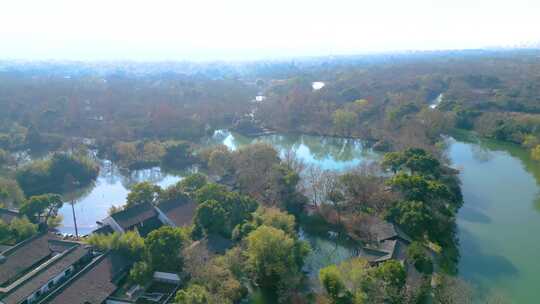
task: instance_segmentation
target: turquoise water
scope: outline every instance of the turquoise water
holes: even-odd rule
[[[536,239],[540,229],[540,163],[531,160],[527,151],[516,146],[487,141],[459,138],[459,140],[450,139],[447,153],[454,166],[461,170],[460,176],[465,203],[458,216],[461,259],[459,265],[460,276],[470,282],[482,294],[497,292],[516,303],[537,303],[540,293],[537,286],[539,282],[540,264],[536,259],[540,256],[540,242]],[[249,138],[225,131],[219,131],[204,144],[222,143],[233,149],[258,141],[270,143],[282,153],[288,150],[294,150],[298,157],[307,163],[331,170],[345,170],[365,162],[377,160],[380,155],[364,147],[360,141],[348,139],[302,135],[272,135],[256,138]],[[145,180],[166,186],[177,182],[182,177],[163,173],[157,168],[127,173],[122,173],[113,166],[104,163],[99,177],[94,187],[79,195],[75,207],[80,230],[84,233],[96,227],[95,221],[103,219],[111,205],[120,205],[124,203],[130,184]],[[318,269],[332,263],[337,263],[354,255],[354,251],[330,235],[306,234],[302,236],[312,244],[313,252],[305,264],[315,281]],[[70,205],[65,205],[60,212],[64,215],[63,232],[73,233]]]
[[[535,303],[540,302],[539,282],[540,264],[537,260],[540,255],[540,242],[536,239],[540,229],[540,163],[530,159],[529,152],[517,146],[490,141],[467,138],[449,139],[447,153],[453,165],[461,170],[460,176],[465,203],[458,216],[461,259],[459,265],[459,275],[470,283],[480,296],[488,294],[500,295],[514,303]],[[362,163],[377,160],[381,155],[363,147],[361,142],[355,140],[304,135],[274,135],[251,139],[227,132],[218,133],[215,138],[233,149],[255,141],[263,141],[271,144],[280,151],[293,150],[305,163],[317,165],[325,169],[344,170]],[[324,236],[316,236],[309,240],[314,248],[314,253],[308,259],[308,265],[314,270],[345,259],[353,255],[353,251],[336,241]]]
[[[462,170],[460,175],[465,203],[459,214],[458,221],[461,259],[459,266],[460,276],[472,283],[480,294],[493,293],[499,294],[515,303],[538,303],[540,296],[538,288],[540,269],[540,264],[537,259],[540,255],[540,243],[537,236],[540,231],[539,192],[540,163],[532,161],[526,151],[516,146],[487,141],[466,142],[452,140],[447,152],[454,165]]]

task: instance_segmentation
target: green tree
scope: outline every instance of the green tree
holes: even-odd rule
[[[405,165],[411,172],[413,174],[417,173],[425,175],[429,175],[438,176],[440,168],[440,162],[432,155],[426,152],[425,150],[416,148],[412,148],[405,150],[404,154],[406,160]]]
[[[381,166],[385,169],[391,170],[394,174],[401,169],[402,166],[405,162],[406,161],[403,154],[399,152],[390,152],[384,154],[383,159],[381,163]]]
[[[453,200],[454,196],[446,185],[436,180],[431,180],[424,176],[415,174],[416,175],[409,175],[403,172],[400,172],[388,180],[388,184],[403,194],[407,200],[425,201],[429,201],[433,199]]]
[[[99,166],[91,159],[83,155],[78,155],[70,153],[55,153],[49,159],[43,160],[37,160],[17,170],[16,175],[17,181],[26,195],[37,195],[47,193],[62,193],[72,191],[74,187],[82,187],[88,185],[97,178],[99,171]],[[73,180],[68,184],[63,182],[71,178]]]
[[[380,265],[375,269],[374,276],[379,279],[381,279],[385,287],[389,287],[393,289],[400,290],[404,287],[406,280],[406,272],[404,267],[399,261],[395,260],[388,260]]]
[[[218,233],[225,237],[229,237],[236,226],[250,219],[252,213],[258,208],[258,203],[253,199],[248,196],[241,195],[236,192],[230,192],[223,186],[215,184],[207,184],[197,191],[195,195],[195,199],[199,204],[195,218],[195,223],[194,236],[199,238],[206,234]]]
[[[231,232],[235,226],[244,222],[251,219],[252,213],[256,211],[259,205],[257,201],[250,197],[245,195],[241,195],[236,192],[230,192],[228,195],[224,206],[227,212],[228,224],[228,228]]]
[[[56,194],[44,194],[30,197],[29,199],[23,202],[20,209],[20,213],[28,217],[32,221],[38,223],[44,222],[46,224],[49,218],[56,217],[59,209],[63,206],[63,202],[60,195]]]
[[[391,170],[394,174],[398,171],[404,168],[409,169],[412,175],[418,174],[438,177],[440,173],[441,167],[440,162],[431,154],[420,148],[410,148],[401,152],[390,152],[385,154],[381,163],[381,167]]]
[[[280,210],[276,208],[267,208],[261,207],[256,211],[254,220],[257,224],[257,226],[263,225],[276,228],[282,230],[290,236],[295,235],[295,220],[294,216]]]
[[[376,286],[377,282],[373,275],[374,270],[364,258],[353,258],[336,265],[330,265],[322,269],[319,273],[319,278],[332,303],[346,304],[351,303],[357,304],[364,303],[380,303],[379,299],[381,298],[380,291]],[[366,302],[369,298],[370,302]]]
[[[351,298],[352,296],[342,280],[341,275],[336,265],[332,265],[322,268],[319,272],[319,279],[321,284],[331,300],[333,304],[342,304],[351,303],[352,299]]]
[[[213,304],[211,301],[211,297],[205,287],[197,284],[191,284],[190,286],[184,289],[179,290],[176,295],[175,302],[179,304]]]
[[[18,242],[22,241],[38,233],[38,226],[29,221],[27,217],[24,216],[13,219],[10,225],[11,234],[13,235],[14,239]]]
[[[227,200],[227,196],[229,192],[225,186],[213,183],[208,183],[196,191],[194,196],[197,203],[200,204],[210,200],[214,200],[220,202],[224,202]]]
[[[207,180],[206,176],[200,173],[195,173],[188,176],[183,179],[177,184],[181,190],[189,194],[192,194],[204,186],[208,183]]]
[[[99,168],[98,164],[86,156],[67,153],[54,153],[49,162],[48,173],[50,180],[55,183],[65,180],[68,174],[74,178],[77,185],[82,186],[87,185],[96,179],[99,172]],[[70,190],[72,189],[61,189],[63,191]]]
[[[296,241],[281,230],[272,227],[262,226],[250,233],[246,238],[247,244],[246,254],[247,258],[247,265],[254,281],[265,290],[272,292],[277,292],[282,288],[293,288],[296,286],[286,286],[283,284],[290,284],[292,277],[300,275],[303,260],[309,251],[309,248],[305,243]]]
[[[391,219],[406,231],[412,238],[422,239],[429,230],[433,222],[433,217],[432,212],[422,201],[402,201],[393,208],[391,212]]]
[[[126,206],[124,207],[128,208],[140,204],[149,203],[153,204],[156,203],[162,190],[158,185],[155,185],[149,182],[143,182],[136,184],[132,187],[130,192],[127,197]]]
[[[145,249],[145,241],[136,231],[129,231],[125,233],[115,232],[111,234],[91,234],[87,241],[90,244],[103,251],[112,250],[116,251],[125,256],[137,260],[142,260]]]
[[[139,261],[134,264],[129,273],[129,277],[128,278],[130,282],[143,286],[147,283],[152,279],[153,272],[151,267],[144,261]]]
[[[418,242],[412,242],[407,249],[407,255],[408,259],[412,262],[417,270],[422,273],[427,274],[431,274],[433,271],[433,265],[432,261],[428,256],[422,244]]]
[[[195,218],[195,227],[194,231],[200,232],[203,231],[207,234],[212,234],[214,233],[224,235],[228,233],[226,224],[227,222],[227,212],[222,203],[215,200],[208,200],[197,207]],[[203,235],[199,235],[200,238]]]
[[[146,258],[152,268],[158,271],[181,271],[183,264],[183,259],[181,255],[181,250],[186,240],[185,232],[180,228],[175,228],[167,226],[164,226],[149,233],[145,239]]]

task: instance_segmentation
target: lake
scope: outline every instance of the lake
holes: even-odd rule
[[[460,138],[460,142],[451,138],[448,150],[448,154],[454,165],[462,170],[460,175],[465,203],[459,213],[458,220],[461,259],[459,265],[460,276],[473,283],[481,294],[495,291],[516,303],[534,303],[538,301],[538,276],[540,272],[540,264],[537,260],[540,255],[540,244],[535,237],[540,231],[540,200],[539,193],[540,163],[532,161],[528,152],[518,146],[486,140],[474,140]]]
[[[496,290],[516,303],[534,303],[537,298],[537,277],[540,273],[540,264],[536,259],[540,254],[540,244],[534,237],[540,230],[540,198],[539,194],[540,164],[531,160],[527,151],[518,146],[471,138],[448,139],[447,153],[454,167],[459,168],[465,203],[458,215],[461,259],[459,265],[460,276],[473,284],[481,293]],[[342,171],[360,164],[377,160],[381,155],[365,147],[360,140],[304,135],[271,135],[255,138],[250,138],[225,131],[219,131],[204,143],[208,145],[222,143],[233,149],[255,142],[265,142],[271,144],[282,153],[288,150],[294,150],[298,157],[307,163],[326,169]],[[168,186],[180,180],[182,176],[163,173],[159,168],[123,173],[109,162],[104,161],[97,183],[77,200],[75,209],[81,233],[87,233],[96,227],[95,221],[105,218],[110,205],[123,205],[130,185],[136,182],[151,181],[162,186]],[[302,237],[310,242],[314,252],[307,259],[306,268],[311,274],[311,278],[315,281],[318,270],[326,265],[339,262],[354,255],[354,250],[344,242],[330,235],[320,235],[302,231]],[[60,212],[65,216],[61,231],[73,233],[70,205],[65,205]]]

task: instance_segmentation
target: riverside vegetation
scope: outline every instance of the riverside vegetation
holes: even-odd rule
[[[196,165],[204,174],[192,175],[166,190],[147,183],[134,186],[127,199],[127,207],[146,202],[154,204],[184,196],[196,201],[197,209],[192,226],[184,228],[160,228],[144,238],[136,234],[93,236],[88,241],[96,247],[123,252],[135,258],[129,280],[143,284],[151,272],[172,265],[189,278],[176,297],[177,303],[235,303],[243,299],[291,303],[399,303],[429,301],[444,303],[463,303],[457,291],[462,283],[453,279],[459,257],[455,218],[463,201],[456,169],[452,169],[443,152],[443,136],[459,129],[471,129],[483,136],[514,142],[528,148],[533,158],[540,158],[537,110],[538,82],[538,54],[532,50],[510,52],[430,53],[384,59],[373,57],[301,60],[296,63],[281,62],[244,64],[240,67],[224,65],[172,65],[170,73],[149,72],[146,65],[127,66],[121,74],[102,66],[101,72],[71,64],[56,66],[41,65],[19,73],[16,65],[6,64],[0,73],[0,122],[0,199],[6,207],[20,209],[20,217],[10,223],[0,223],[0,238],[3,243],[15,243],[42,230],[58,226],[57,213],[68,194],[93,183],[99,174],[96,157],[109,159],[127,170],[157,166],[173,171]],[[387,152],[378,164],[362,165],[345,172],[331,172],[305,165],[292,153],[278,153],[273,147],[259,143],[233,151],[223,146],[205,148],[200,142],[217,129],[238,127],[240,120],[262,130],[328,135],[362,139],[376,150]],[[318,284],[311,286],[302,268],[310,249],[299,234],[301,226],[318,225],[320,230],[335,231],[355,240],[359,248],[373,241],[366,233],[373,218],[394,223],[411,238],[405,264],[391,260],[374,266],[360,256],[320,270]],[[230,246],[225,253],[212,254],[202,245],[213,238],[225,239]],[[417,269],[420,284],[412,284],[408,269]],[[313,89],[314,81],[323,82],[325,86]],[[253,103],[257,94],[266,97]],[[440,102],[430,107],[436,97]]]

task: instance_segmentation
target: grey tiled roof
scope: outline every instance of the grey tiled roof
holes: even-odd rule
[[[64,304],[102,304],[118,287],[118,281],[131,265],[130,261],[118,254],[114,253],[108,253],[98,258],[75,276],[72,280],[68,281],[65,285],[39,303]]]
[[[0,286],[4,285],[15,278],[20,274],[25,272],[33,266],[51,255],[53,251],[49,247],[48,241],[53,237],[48,234],[41,234],[29,239],[28,239],[5,251],[1,254],[5,257],[5,261],[0,266]]]
[[[178,227],[186,226],[191,225],[197,206],[192,200],[182,202],[172,201],[163,203],[157,206],[166,216],[169,219]]]
[[[373,223],[369,228],[372,235],[374,235],[379,242],[398,238],[403,240],[407,242],[411,242],[412,241],[409,236],[405,233],[398,227],[394,224],[375,217],[372,218]]]
[[[110,216],[125,230],[129,230],[134,226],[145,221],[157,216],[157,212],[152,204],[148,203],[140,204],[115,213]]]
[[[93,231],[92,230],[92,234],[112,234],[114,231],[111,227],[110,225],[104,225]]]
[[[28,297],[55,277],[60,274],[72,265],[88,254],[88,250],[83,246],[77,244],[64,253],[64,255],[30,278],[9,292],[4,297],[0,296],[2,302],[9,304],[16,304]]]
[[[405,261],[406,255],[407,243],[399,239],[393,240],[386,240],[379,243],[378,246],[372,247],[363,247],[360,253],[360,256],[365,257],[368,261],[376,263],[383,262],[388,260],[393,259],[400,261]]]

